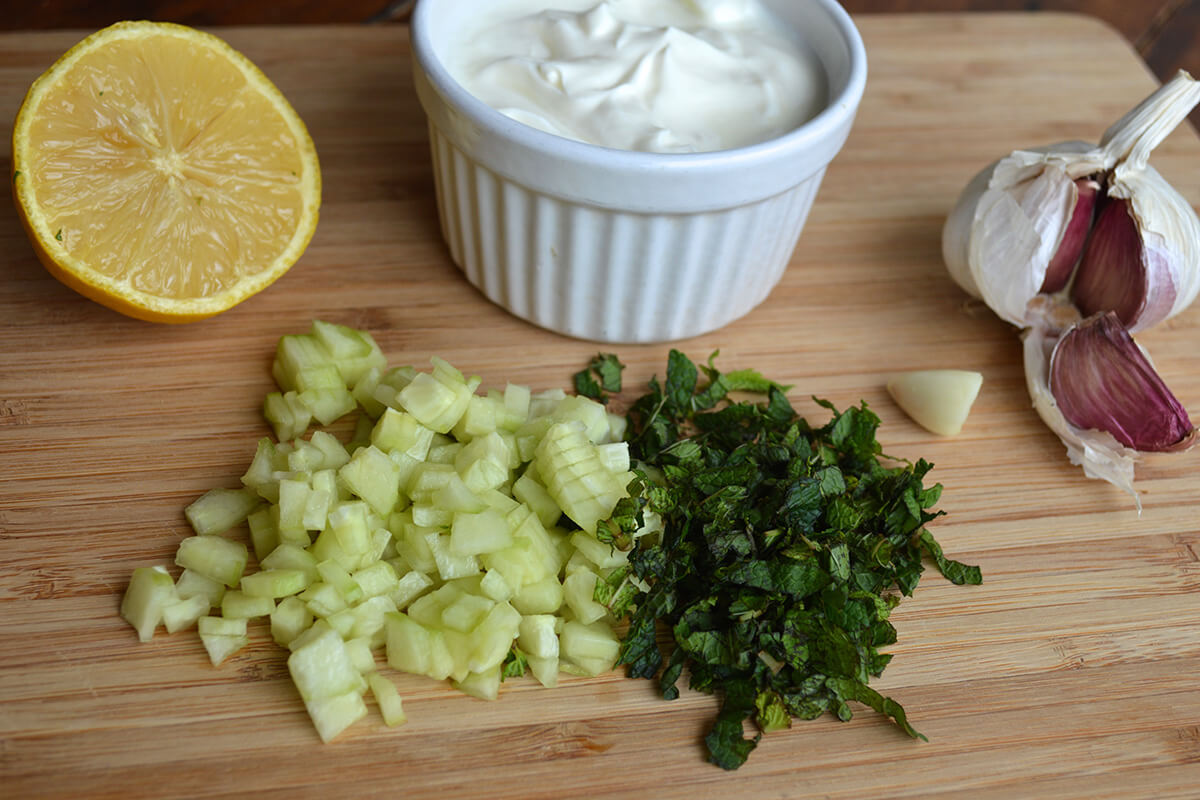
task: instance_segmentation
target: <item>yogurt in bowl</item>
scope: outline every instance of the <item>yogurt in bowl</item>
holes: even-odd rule
[[[419,0],[413,17],[412,37],[418,95],[428,117],[440,221],[452,258],[484,295],[518,316],[566,335],[614,344],[682,339],[720,328],[758,305],[778,282],[788,264],[824,172],[848,134],[866,82],[866,57],[857,31],[836,0]]]
[[[815,116],[826,104],[825,74],[814,52],[756,0],[717,0],[710,2],[680,0],[564,0],[512,0],[494,3],[461,31],[462,41],[446,56],[451,75],[474,96],[510,117],[559,136],[619,149],[663,153],[707,152],[756,144],[787,133]]]

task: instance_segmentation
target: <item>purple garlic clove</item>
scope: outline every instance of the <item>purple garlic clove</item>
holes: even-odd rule
[[[1061,290],[1066,286],[1083,252],[1092,226],[1097,199],[1100,195],[1101,187],[1096,180],[1089,178],[1082,178],[1075,181],[1077,196],[1076,204],[1058,247],[1047,268],[1040,291],[1044,293],[1053,293]]]
[[[1125,326],[1130,326],[1145,303],[1147,290],[1142,241],[1135,222],[1128,208],[1128,200],[1110,199],[1102,204],[1092,236],[1084,253],[1071,293],[1075,303],[1085,317],[1112,310]]]
[[[1050,361],[1049,384],[1056,404],[1067,422],[1078,428],[1106,431],[1122,444],[1140,452],[1182,451],[1195,443],[1197,432],[1183,407],[1157,374],[1116,313],[1110,311],[1089,317],[1063,335],[1055,347]]]

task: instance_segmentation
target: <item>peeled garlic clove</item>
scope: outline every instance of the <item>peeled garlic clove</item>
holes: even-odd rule
[[[899,407],[921,426],[936,434],[947,436],[954,435],[960,432],[980,389],[983,379],[981,373],[961,370],[942,369],[935,370],[912,371],[893,376],[887,383],[887,390]]]
[[[1049,386],[1064,419],[1077,428],[1106,431],[1125,447],[1142,452],[1159,452],[1185,449],[1194,443],[1197,433],[1184,408],[1154,370],[1145,354],[1125,329],[1115,313],[1111,312],[1090,317],[1064,334],[1054,348],[1049,365]]]
[[[1091,231],[1098,197],[1101,191],[1100,183],[1091,178],[1083,178],[1075,181],[1077,196],[1075,205],[1057,249],[1048,266],[1039,293],[1055,293],[1066,287],[1083,253]]]

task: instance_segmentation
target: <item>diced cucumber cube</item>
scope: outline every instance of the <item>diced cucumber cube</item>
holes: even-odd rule
[[[609,472],[620,474],[630,470],[631,462],[627,442],[613,442],[596,446],[596,452],[604,466]]]
[[[248,558],[247,547],[242,543],[212,535],[202,536],[189,536],[182,540],[176,552],[175,563],[180,567],[191,570],[230,587],[236,586],[242,577]]]
[[[461,512],[454,514],[449,539],[450,551],[457,556],[474,556],[501,550],[512,545],[513,537],[506,518],[494,510],[488,509],[477,513],[467,513]]]
[[[541,483],[534,479],[533,475],[527,470],[513,483],[512,490],[513,497],[530,507],[534,512],[544,527],[555,525],[562,515],[562,511]]]
[[[305,701],[306,708],[322,741],[327,743],[356,722],[366,716],[368,712],[361,693],[357,690],[333,697]]]
[[[213,666],[219,666],[223,661],[248,643],[246,619],[226,619],[209,616],[203,616],[197,622],[199,634]]]
[[[456,472],[449,476],[446,483],[433,491],[431,498],[432,505],[440,509],[452,512],[459,512],[478,513],[488,508],[488,504],[466,484]]]
[[[277,491],[273,488],[277,482],[274,477],[275,473],[287,469],[286,457],[279,453],[274,442],[267,436],[259,440],[254,458],[241,479],[243,485],[255,491],[262,497],[270,502],[275,502],[277,498]]]
[[[200,617],[205,616],[211,608],[205,596],[201,593],[166,604],[162,609],[162,620],[169,634],[195,625]]]
[[[412,517],[415,525],[426,528],[448,528],[452,523],[455,515],[453,511],[441,508],[433,504],[416,503],[411,506]]]
[[[300,393],[302,400],[305,393],[313,389],[345,389],[345,384],[336,367],[332,364],[321,365],[308,367],[299,371],[295,376],[295,389]]]
[[[241,591],[249,596],[276,599],[298,594],[308,587],[313,581],[312,575],[305,570],[294,568],[265,569],[249,575],[244,575],[240,583]]]
[[[381,595],[391,595],[400,584],[400,580],[391,564],[385,561],[375,561],[368,566],[356,571],[350,576],[360,588],[364,597],[371,597]]]
[[[514,430],[529,419],[532,393],[529,386],[508,383],[504,391],[503,399],[506,415],[506,419],[503,427],[509,430]]]
[[[298,389],[297,376],[304,371],[333,364],[333,358],[316,337],[307,334],[281,336],[272,368],[274,378],[281,389],[285,391]]]
[[[582,569],[567,576],[563,582],[564,600],[578,622],[587,625],[603,618],[608,611],[605,607],[593,599],[596,583],[598,576],[589,569]]]
[[[502,574],[508,584],[519,592],[522,587],[541,580],[552,572],[547,569],[545,560],[529,538],[514,538],[513,543],[508,547],[501,550],[483,554],[478,557],[484,568],[497,570]]]
[[[292,652],[287,661],[290,674],[302,698],[306,700],[330,698],[349,692],[362,692],[365,688],[365,682],[351,661],[341,637],[331,628],[326,627]]]
[[[550,415],[567,395],[561,388],[555,388],[532,394],[529,415],[531,419]]]
[[[454,661],[446,645],[444,635],[440,630],[428,628],[413,620],[403,612],[386,615],[385,625],[386,633],[386,653],[389,666],[400,671],[426,676],[443,681],[454,671]]]
[[[342,597],[346,605],[353,605],[361,601],[364,596],[363,590],[354,580],[346,569],[336,561],[329,560],[318,563],[316,568],[321,580],[327,584],[333,586]]]
[[[496,604],[492,599],[483,596],[471,594],[463,594],[443,609],[441,615],[441,624],[448,628],[464,633],[468,633],[474,630],[488,614]]]
[[[224,619],[245,619],[269,616],[275,607],[274,599],[270,597],[254,596],[247,595],[241,590],[232,589],[225,592],[221,605],[221,612]]]
[[[372,650],[370,637],[351,638],[345,641],[346,650],[357,671],[362,675],[368,678],[368,687],[370,684],[370,675],[379,669]]]
[[[384,627],[386,614],[393,613],[398,610],[391,598],[385,595],[379,595],[367,599],[350,610],[353,614],[350,634],[351,638],[372,637]]]
[[[348,553],[342,549],[335,531],[332,527],[328,527],[319,534],[308,550],[314,557],[318,563],[322,561],[334,561],[348,571],[357,569],[363,565],[362,555]]]
[[[232,489],[216,488],[207,492],[185,508],[185,515],[197,535],[210,535],[222,533],[243,522],[246,518],[261,502],[261,498],[251,489]]]
[[[602,622],[598,622],[586,625],[576,621],[569,621],[564,624],[560,637],[560,662],[569,662],[582,670],[584,674],[593,676],[609,670],[614,666],[619,653],[620,643],[610,626]]]
[[[273,428],[277,439],[281,442],[291,441],[302,435],[308,428],[312,418],[312,413],[300,400],[296,391],[291,390],[283,393],[273,392],[267,395],[264,402],[264,416]]]
[[[260,566],[265,570],[298,570],[304,573],[310,583],[316,580],[318,574],[316,570],[317,560],[309,551],[291,544],[281,544],[266,557],[260,561]]]
[[[280,601],[270,615],[270,628],[274,641],[282,646],[287,647],[302,633],[312,625],[314,618],[304,602],[297,597],[286,597]]]
[[[433,586],[434,582],[427,574],[414,569],[408,572],[400,578],[396,590],[390,595],[398,609],[403,609],[422,595],[421,594]]]
[[[518,508],[522,505],[515,499],[499,489],[495,489],[482,492],[477,495],[484,503],[486,508],[490,508],[506,516]]]
[[[551,574],[533,583],[526,585],[518,590],[511,600],[512,605],[524,615],[547,615],[554,614],[562,607],[564,600],[564,591],[563,586],[556,575]]]
[[[428,627],[442,627],[442,612],[465,593],[456,583],[452,582],[442,585],[432,592],[423,596],[412,602],[407,611],[408,616],[417,622]]]
[[[443,464],[420,462],[413,467],[406,488],[408,496],[414,504],[432,504],[434,492],[444,487],[458,476],[452,464]]]
[[[368,504],[357,501],[348,501],[335,506],[327,516],[328,529],[332,530],[340,550],[348,556],[359,557],[367,553],[371,545],[371,533],[368,522]]]
[[[464,446],[461,442],[456,441],[450,437],[435,433],[435,438],[426,457],[427,462],[435,464],[453,464],[455,459]]]
[[[527,655],[527,662],[531,673],[545,688],[556,688],[558,684],[559,664],[559,656],[541,657]]]
[[[219,666],[229,657],[241,649],[249,643],[248,636],[233,636],[200,634],[200,638],[213,666]]]
[[[175,584],[176,593],[179,598],[184,599],[197,595],[203,596],[210,607],[218,606],[226,589],[225,584],[184,568]]]
[[[621,566],[628,562],[629,552],[620,550],[610,544],[601,542],[592,535],[577,531],[569,539],[574,548],[599,569],[603,570]]]
[[[304,519],[306,509],[311,488],[307,480],[288,478],[279,481],[278,522],[278,528],[282,531],[286,530],[294,533],[290,539],[298,538],[296,532],[304,532],[304,542],[308,540]]]
[[[505,602],[512,598],[514,591],[499,571],[493,569],[487,571],[481,580],[480,589],[483,595],[496,602]]]
[[[424,538],[434,558],[438,573],[443,580],[451,580],[475,574],[480,571],[480,565],[476,555],[458,555],[451,548],[449,534],[438,533],[436,530],[425,534]]]
[[[160,566],[135,568],[121,603],[120,614],[136,630],[140,642],[150,641],[158,625],[163,619],[163,609],[178,599],[174,582],[166,569]]]
[[[354,494],[367,502],[376,513],[384,517],[390,514],[398,502],[400,490],[400,468],[389,456],[373,446],[369,446],[359,449],[349,461],[338,472],[339,477]]]
[[[319,451],[322,458],[318,469],[327,469],[336,470],[350,460],[350,454],[338,439],[334,435],[327,432],[318,430],[313,432],[308,442]]]
[[[359,406],[370,419],[376,419],[380,417],[388,406],[378,400],[375,395],[379,385],[383,370],[377,367],[369,367],[353,385],[351,391],[352,395]]]
[[[403,408],[423,425],[439,433],[448,433],[465,411],[470,399],[470,394],[440,382],[430,374],[421,372],[417,374],[412,381],[397,394],[396,399]]]
[[[355,384],[368,369],[382,369],[386,367],[386,360],[372,336],[367,332],[336,324],[314,320],[312,327],[311,334],[330,355],[340,372],[345,384]]]
[[[509,652],[513,642],[518,637],[521,614],[508,603],[496,603],[478,625],[473,634],[473,650],[468,666],[470,672],[484,672],[503,663]]]
[[[347,604],[344,596],[334,585],[322,581],[313,584],[297,597],[304,602],[311,613],[316,617],[327,618],[347,608]]]
[[[260,562],[278,547],[280,542],[278,528],[275,521],[275,516],[270,508],[262,508],[250,514],[247,519],[252,544],[256,557]]]
[[[471,672],[460,680],[452,682],[455,688],[470,696],[489,701],[497,699],[501,682],[501,665],[498,664],[482,672]]]
[[[453,464],[466,485],[474,492],[480,492],[498,487],[510,479],[510,454],[508,446],[503,438],[494,431],[473,440],[459,451]]]
[[[424,426],[411,414],[387,407],[382,413],[371,432],[371,443],[380,450],[387,453],[398,452],[403,453],[418,461],[425,460],[433,440],[434,431]]]
[[[557,659],[559,652],[559,640],[556,628],[555,617],[551,614],[523,615],[520,623],[517,643],[520,648],[527,656],[540,657],[553,657]]]
[[[367,675],[369,688],[378,705],[385,724],[390,727],[395,727],[407,723],[407,716],[403,709],[402,699],[393,682],[382,675],[375,673]]]
[[[505,410],[503,404],[488,396],[472,395],[469,399],[466,409],[454,427],[452,432],[457,439],[465,442],[484,435],[495,432],[505,417]]]
[[[595,400],[579,395],[571,395],[560,400],[552,415],[556,422],[577,422],[582,425],[587,439],[590,443],[595,444],[606,440],[610,430],[607,408]]]
[[[609,429],[609,434],[606,441],[615,442],[620,442],[625,441],[625,435],[628,425],[628,420],[626,416],[610,412],[608,413]]]

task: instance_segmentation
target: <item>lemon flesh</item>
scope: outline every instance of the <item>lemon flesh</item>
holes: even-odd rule
[[[88,297],[132,316],[161,321],[185,321],[211,316],[263,289],[287,270],[303,252],[315,229],[320,198],[320,173],[314,146],[300,118],[276,87],[247,59],[217,37],[184,26],[131,21],[102,29],[73,47],[32,86],[13,126],[14,186],[18,205],[38,256],[53,274]]]

